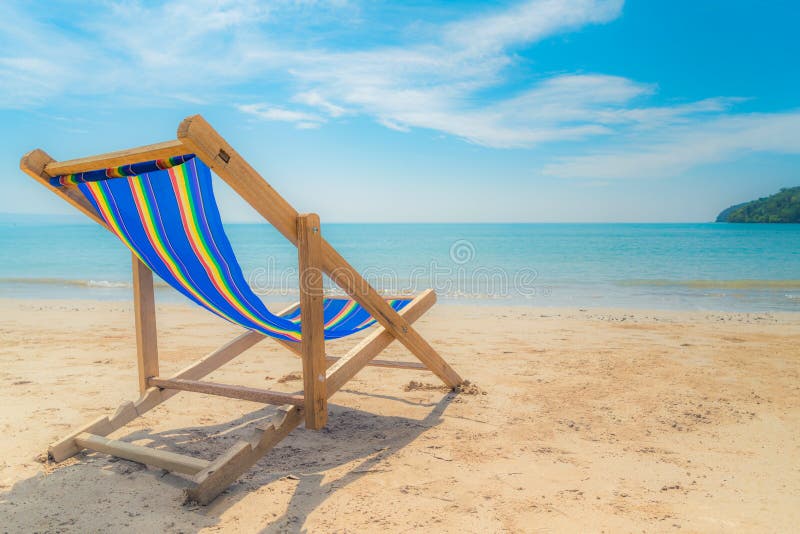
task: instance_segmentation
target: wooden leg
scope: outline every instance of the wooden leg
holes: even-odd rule
[[[140,393],[144,393],[148,387],[147,379],[159,375],[155,304],[153,280],[153,272],[132,253],[133,283],[137,349],[137,357]]]
[[[211,465],[208,461],[178,454],[168,451],[135,445],[127,442],[112,440],[97,435],[84,433],[76,436],[76,443],[85,448],[137,462],[162,468],[171,471],[193,475]]]
[[[321,232],[319,218],[316,214],[302,214],[297,217],[300,298],[302,339],[300,346],[303,368],[306,428],[317,430],[325,426],[327,418],[326,371],[327,366],[325,351],[322,272],[320,265],[320,256]]]
[[[188,499],[204,505],[209,503],[245,472],[303,421],[302,409],[292,406],[284,406],[279,409],[278,414],[271,424],[267,428],[257,430],[250,439],[241,440],[237,443],[205,469],[195,475],[194,479],[198,486],[187,490]]]
[[[303,395],[293,394],[250,387],[184,379],[164,378],[149,378],[149,385],[163,389],[195,392],[268,404],[279,405],[288,404],[298,406],[303,406],[305,401]]]

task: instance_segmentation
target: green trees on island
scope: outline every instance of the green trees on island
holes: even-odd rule
[[[748,223],[800,223],[800,186],[789,188],[782,188],[778,193],[752,201],[730,207],[722,211],[717,218],[717,222]]]

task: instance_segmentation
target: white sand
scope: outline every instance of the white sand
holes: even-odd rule
[[[439,305],[418,324],[420,329],[461,374],[484,390],[486,395],[444,395],[431,373],[367,368],[334,397],[328,427],[319,433],[298,429],[209,507],[182,505],[183,478],[163,471],[93,453],[83,453],[57,467],[36,461],[49,443],[86,421],[108,413],[137,394],[131,303],[0,300],[2,396],[0,400],[0,520],[8,532],[185,532],[189,531],[276,532],[406,532],[426,528],[439,532],[606,531],[793,531],[800,520],[800,315],[622,311],[591,311]],[[212,459],[245,433],[244,424],[270,414],[272,409],[246,402],[182,393],[113,436]],[[236,328],[197,309],[172,305],[159,308],[162,374],[168,375],[237,334]],[[295,391],[302,383],[277,380],[300,368],[299,360],[267,340],[210,377],[216,381]],[[408,358],[400,345],[393,344],[386,356]],[[342,353],[353,340],[332,343],[331,352]],[[403,391],[411,379],[433,387]]]

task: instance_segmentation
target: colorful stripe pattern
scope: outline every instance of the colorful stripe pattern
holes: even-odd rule
[[[111,178],[129,177],[166,169],[179,165],[194,158],[194,154],[189,154],[170,158],[131,164],[119,167],[58,176],[50,179],[51,186],[61,186],[105,180]]]
[[[98,179],[74,182],[93,205],[115,235],[163,280],[194,302],[219,316],[245,327],[284,340],[299,341],[301,337],[301,319],[299,310],[280,316],[271,313],[251,289],[245,279],[223,227],[213,192],[210,169],[201,161],[190,155],[181,157],[182,161],[162,169],[159,162],[148,162],[151,170],[122,179]],[[325,338],[332,339],[347,336],[371,326],[375,321],[359,304],[347,298],[324,298]],[[408,304],[408,299],[389,300],[393,308],[398,311]],[[130,173],[132,169],[93,171],[112,178],[114,173]]]

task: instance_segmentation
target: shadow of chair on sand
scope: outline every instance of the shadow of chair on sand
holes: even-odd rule
[[[0,505],[12,518],[9,528],[27,531],[86,531],[91,524],[93,528],[138,531],[143,521],[154,530],[196,530],[217,524],[222,514],[253,491],[266,487],[288,476],[297,482],[284,513],[278,517],[265,518],[262,532],[301,532],[307,517],[337,490],[374,471],[375,466],[417,439],[427,430],[439,425],[444,411],[454,398],[454,394],[446,394],[438,403],[415,404],[415,410],[431,408],[423,419],[381,415],[336,405],[328,405],[332,415],[326,428],[319,432],[298,428],[207,507],[181,505],[178,496],[189,484],[185,479],[159,469],[147,469],[140,464],[95,453],[81,452],[75,464],[18,482],[8,491],[0,494]],[[176,452],[210,458],[220,454],[250,431],[250,425],[261,420],[269,421],[276,409],[265,407],[219,425],[189,427],[159,432],[144,429],[131,432],[120,438],[126,441],[141,441],[152,447],[163,447]],[[360,461],[339,478],[323,484],[326,471]],[[135,501],[145,508],[133,513],[125,506]],[[402,398],[380,395],[384,399],[405,402]],[[96,522],[99,515],[108,524],[98,526]]]

